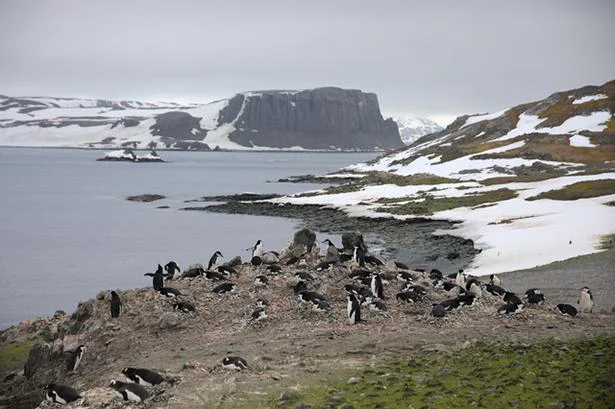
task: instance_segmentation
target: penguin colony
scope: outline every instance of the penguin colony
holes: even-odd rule
[[[249,270],[253,278],[243,283],[249,283],[255,291],[274,285],[280,285],[280,277],[290,290],[288,296],[292,308],[309,313],[330,313],[334,310],[326,296],[315,291],[320,275],[330,274],[333,269],[340,282],[339,295],[345,294],[347,302],[347,325],[368,325],[373,316],[387,317],[387,302],[394,302],[401,306],[410,304],[424,308],[426,317],[441,318],[456,310],[480,303],[482,298],[501,299],[496,316],[523,314],[525,307],[532,305],[550,309],[565,316],[576,317],[578,313],[592,313],[594,304],[590,288],[582,287],[577,308],[569,304],[546,306],[549,302],[539,288],[528,289],[522,297],[505,289],[501,279],[493,274],[486,283],[461,271],[446,275],[435,269],[429,271],[413,269],[398,261],[387,266],[380,258],[367,252],[362,239],[352,252],[336,248],[331,240],[325,239],[327,247],[324,258],[311,250],[299,257],[294,256],[284,260],[277,251],[264,252],[262,240],[247,250],[252,251],[250,262],[243,265],[219,264],[223,254],[216,250],[209,260],[207,270],[200,265],[193,266],[182,272],[176,262],[170,261],[163,267],[159,263],[153,273],[143,274],[152,278],[152,288],[162,302],[168,303],[170,309],[188,316],[199,312],[189,295],[165,284],[170,281],[183,280],[212,282],[211,292],[220,297],[229,297],[238,287],[235,278]],[[127,367],[120,371],[130,383],[114,379],[108,384],[123,401],[144,402],[154,395],[148,388],[163,384],[166,380],[162,375],[150,369]],[[81,398],[80,394],[69,385],[50,383],[43,387],[46,400],[65,405]],[[252,325],[264,325],[271,317],[268,300],[260,297],[248,307],[247,321]],[[80,344],[75,350],[67,351],[66,370],[68,374],[76,373],[88,347]],[[247,370],[248,362],[239,356],[226,356],[220,361],[222,368],[234,371]],[[110,291],[110,320],[120,319],[124,307],[117,291]],[[431,297],[435,292],[447,298],[435,303]],[[366,321],[364,311],[369,313]]]

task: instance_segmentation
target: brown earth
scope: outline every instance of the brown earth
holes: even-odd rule
[[[329,313],[312,311],[293,301],[294,269],[284,268],[282,274],[270,277],[270,284],[264,288],[255,288],[253,278],[265,268],[243,264],[232,280],[237,283],[236,292],[219,296],[210,291],[215,284],[202,279],[173,281],[168,285],[181,290],[197,307],[196,313],[173,313],[170,301],[149,288],[120,291],[125,309],[120,319],[110,319],[108,299],[90,300],[91,317],[81,320],[82,329],[55,342],[67,350],[83,343],[89,348],[76,374],[66,375],[60,358],[50,360],[29,381],[20,375],[3,380],[0,407],[34,407],[44,398],[39,386],[50,381],[69,384],[85,394],[88,407],[123,407],[107,385],[112,378],[124,380],[120,370],[127,366],[153,368],[179,381],[156,389],[157,396],[140,407],[197,408],[273,407],[270,396],[279,396],[333,379],[342,380],[354,369],[387,358],[402,358],[413,351],[436,350],[446,353],[480,342],[530,343],[546,338],[569,339],[591,335],[615,333],[615,315],[606,311],[569,318],[553,312],[553,300],[543,306],[527,307],[520,315],[502,316],[496,312],[502,300],[488,294],[472,305],[438,319],[426,315],[432,303],[452,297],[442,290],[430,290],[425,300],[415,305],[396,303],[394,296],[401,285],[393,279],[385,283],[387,315],[363,310],[364,322],[354,326],[347,323],[344,284],[352,282],[345,267],[338,267],[327,273],[317,273],[310,267],[304,268],[317,278],[309,288],[326,296],[333,308]],[[37,335],[46,324],[77,328],[76,318],[61,317],[43,323],[24,323],[3,332],[1,348],[11,341]],[[220,366],[224,355],[239,355],[249,362],[248,370],[240,372],[225,370]],[[255,324],[249,318],[257,298],[269,299],[269,319]],[[158,323],[163,314],[174,314],[178,319],[178,326],[162,329]],[[524,272],[529,284],[533,278],[548,277],[544,271]],[[504,277],[504,285],[515,282],[511,275]],[[428,287],[424,274],[416,273]],[[18,399],[5,400],[11,394]],[[87,310],[85,303],[79,310]],[[37,324],[38,331],[31,330]],[[40,407],[52,407],[46,403]]]

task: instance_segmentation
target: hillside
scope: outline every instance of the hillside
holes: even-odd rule
[[[393,120],[398,124],[400,136],[405,145],[409,145],[411,144],[423,136],[441,131],[444,129],[435,122],[427,118],[415,117],[394,117]]]
[[[459,117],[443,131],[420,138],[408,147],[369,163],[348,166],[336,175],[351,182],[321,191],[275,199],[273,203],[321,205],[340,210],[352,216],[375,217],[391,217],[404,220],[423,217],[461,221],[454,229],[440,232],[456,235],[473,240],[480,252],[468,269],[472,274],[483,275],[532,267],[601,250],[608,235],[615,233],[615,87],[615,80],[600,86],[590,86],[556,93],[543,100],[519,105],[493,114],[469,115]]]
[[[382,118],[376,94],[359,91],[328,87],[299,91],[260,91],[239,93],[230,98],[206,104],[147,103],[134,101],[115,101],[38,97],[14,98],[0,95],[0,146],[120,148],[128,147],[146,149],[155,143],[158,149],[210,150],[215,149],[254,150],[295,150],[299,149],[322,150],[379,150],[401,147],[402,143],[395,122]]]

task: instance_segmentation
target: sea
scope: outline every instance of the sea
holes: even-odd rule
[[[57,309],[71,314],[81,300],[90,299],[103,290],[137,288],[151,285],[151,278],[143,275],[172,260],[183,269],[194,263],[206,263],[217,249],[224,255],[224,261],[238,255],[245,260],[251,255],[246,249],[261,239],[266,250],[279,250],[288,244],[301,221],[282,218],[178,210],[195,204],[186,202],[205,196],[238,194],[246,192],[287,194],[322,188],[319,184],[276,182],[281,178],[300,175],[329,173],[348,165],[374,159],[379,153],[249,152],[189,152],[167,151],[159,152],[165,163],[104,162],[95,160],[104,156],[105,151],[69,149],[0,148],[0,284],[2,291],[0,302],[0,330],[23,321],[54,314]],[[167,198],[149,203],[127,201],[127,195],[160,194]],[[340,237],[326,236],[338,241]]]

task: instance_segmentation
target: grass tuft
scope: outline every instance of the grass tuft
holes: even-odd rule
[[[561,189],[548,191],[532,197],[527,198],[526,200],[530,201],[542,199],[561,200],[574,200],[586,198],[597,197],[608,195],[615,194],[615,179],[598,179],[600,180],[587,181],[574,183]]]

